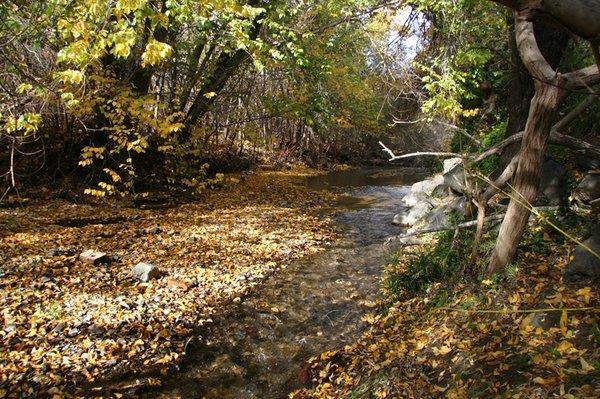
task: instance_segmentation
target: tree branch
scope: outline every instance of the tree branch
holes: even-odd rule
[[[383,151],[390,155],[389,162],[394,161],[399,159],[403,159],[421,156],[433,156],[454,157],[463,157],[462,154],[447,152],[419,152],[406,154],[398,156],[394,154],[395,153],[382,143],[384,142],[379,141],[379,144],[383,147]]]

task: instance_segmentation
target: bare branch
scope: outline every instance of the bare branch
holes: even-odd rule
[[[454,157],[463,157],[462,154],[447,152],[417,152],[408,154],[400,155],[400,156],[393,154],[395,153],[382,143],[384,142],[379,141],[379,144],[383,147],[383,151],[388,153],[390,156],[389,162],[396,160],[422,156],[431,156]]]

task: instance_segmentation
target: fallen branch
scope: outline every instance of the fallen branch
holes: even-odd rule
[[[383,151],[386,152],[390,155],[390,162],[395,160],[421,156],[434,156],[455,157],[463,157],[462,154],[447,152],[419,152],[401,155],[400,156],[393,154],[395,153],[382,143],[384,142],[379,141],[379,144],[383,147]]]
[[[478,220],[474,220],[466,222],[453,226],[442,226],[430,228],[426,228],[418,230],[413,232],[400,235],[398,238],[404,238],[411,237],[424,234],[438,232],[455,230],[456,229],[462,229],[472,227],[477,225]],[[501,220],[505,217],[505,213],[493,215],[484,218],[484,223]]]
[[[474,220],[451,226],[443,226],[432,228],[426,228],[409,233],[403,234],[398,236],[397,239],[402,239],[419,235],[436,232],[449,231],[457,229],[462,229],[472,227],[477,225],[478,220]],[[502,213],[500,214],[492,215],[484,218],[483,222],[486,223],[493,221],[498,221],[503,219],[506,213]],[[532,209],[538,212],[559,210],[559,206],[547,206],[545,207],[536,207]]]
[[[532,309],[512,309],[490,310],[466,309],[459,308],[445,307],[441,307],[436,310],[441,311],[447,311],[469,313],[485,313],[498,314],[531,313],[563,312],[588,311],[593,311],[595,312],[600,311],[600,307],[593,307],[571,308],[554,308]]]

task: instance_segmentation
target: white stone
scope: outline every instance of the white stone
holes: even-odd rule
[[[152,264],[148,263],[140,262],[133,267],[132,272],[132,276],[133,278],[143,282],[147,282],[152,279],[159,278],[161,273],[159,268]]]

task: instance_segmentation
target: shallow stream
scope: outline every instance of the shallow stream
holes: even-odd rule
[[[288,392],[306,383],[307,373],[304,366],[309,358],[331,349],[339,348],[356,340],[365,328],[362,316],[372,311],[378,293],[383,265],[392,248],[384,245],[385,238],[400,233],[399,228],[392,225],[391,221],[399,206],[399,201],[408,191],[409,185],[424,178],[425,172],[419,169],[397,169],[379,168],[341,171],[307,179],[305,183],[314,190],[332,190],[344,194],[334,208],[335,220],[344,231],[343,238],[321,253],[294,262],[268,279],[256,294],[241,301],[229,315],[215,321],[203,340],[190,351],[179,372],[175,374],[161,387],[142,396],[150,398],[167,398],[274,399],[285,398]]]

